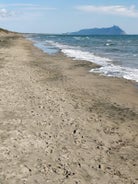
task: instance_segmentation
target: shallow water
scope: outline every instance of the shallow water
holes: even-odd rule
[[[104,75],[116,77],[122,77],[127,79],[134,80],[138,82],[138,35],[133,35],[111,36],[80,36],[60,35],[56,35],[34,34],[28,34],[27,37],[35,42],[35,45],[40,48],[45,52],[49,53],[50,54],[55,54],[59,52],[62,52],[69,57],[72,57],[75,61],[75,59],[84,60],[92,62],[102,66],[100,68],[89,70],[92,72],[100,73]]]

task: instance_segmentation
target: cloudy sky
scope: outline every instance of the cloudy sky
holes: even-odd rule
[[[123,29],[129,34],[138,34],[138,0],[29,0],[0,0],[0,27],[15,31],[22,32],[48,33],[62,33],[67,32],[76,31],[83,28],[104,27],[109,27],[113,25],[118,25]]]

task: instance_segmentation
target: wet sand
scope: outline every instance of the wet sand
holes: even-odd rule
[[[138,129],[138,89],[135,83],[124,79],[114,78],[110,78],[87,72],[97,65],[88,62],[80,61],[75,61],[60,54],[49,56],[33,46],[31,42],[26,40],[18,35],[3,36],[0,36],[0,184],[91,184],[136,184],[138,181],[138,141],[137,137]]]

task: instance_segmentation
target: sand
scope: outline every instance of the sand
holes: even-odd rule
[[[1,35],[0,38],[0,184],[98,184],[134,184],[138,183],[138,141],[137,137],[138,129],[138,89],[135,82],[117,78],[110,78],[87,72],[97,65],[83,61],[75,61],[61,54],[51,56],[34,47],[31,42],[18,35],[12,35]]]

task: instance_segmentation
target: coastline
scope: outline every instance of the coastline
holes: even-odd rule
[[[115,77],[124,78],[129,80],[133,80],[137,82],[138,82],[138,69],[137,62],[136,58],[137,54],[135,46],[135,43],[132,42],[138,37],[134,37],[126,36],[125,38],[118,36],[101,36],[103,37],[97,36],[78,36],[78,37],[66,35],[51,35],[35,34],[29,35],[30,34],[26,35],[27,39],[33,41],[35,46],[42,50],[46,53],[51,54],[55,54],[59,52],[61,52],[68,57],[73,58],[73,60],[79,60],[88,61],[96,64],[102,66],[97,68],[91,69],[89,68],[90,72],[97,73],[110,77]],[[127,45],[124,48],[123,45]]]
[[[136,183],[138,179],[137,174],[138,167],[137,162],[137,157],[138,151],[136,138],[138,129],[137,125],[138,113],[138,90],[135,85],[135,82],[122,79],[102,76],[88,72],[88,69],[96,66],[95,64],[83,61],[75,61],[61,54],[51,56],[34,47],[32,42],[25,39],[21,36],[12,36],[9,40],[2,36],[3,42],[0,48],[0,89],[1,93],[0,108],[0,146],[0,182],[4,184],[11,183],[39,183],[43,184],[48,183],[67,184],[112,183],[120,184],[125,183]]]

